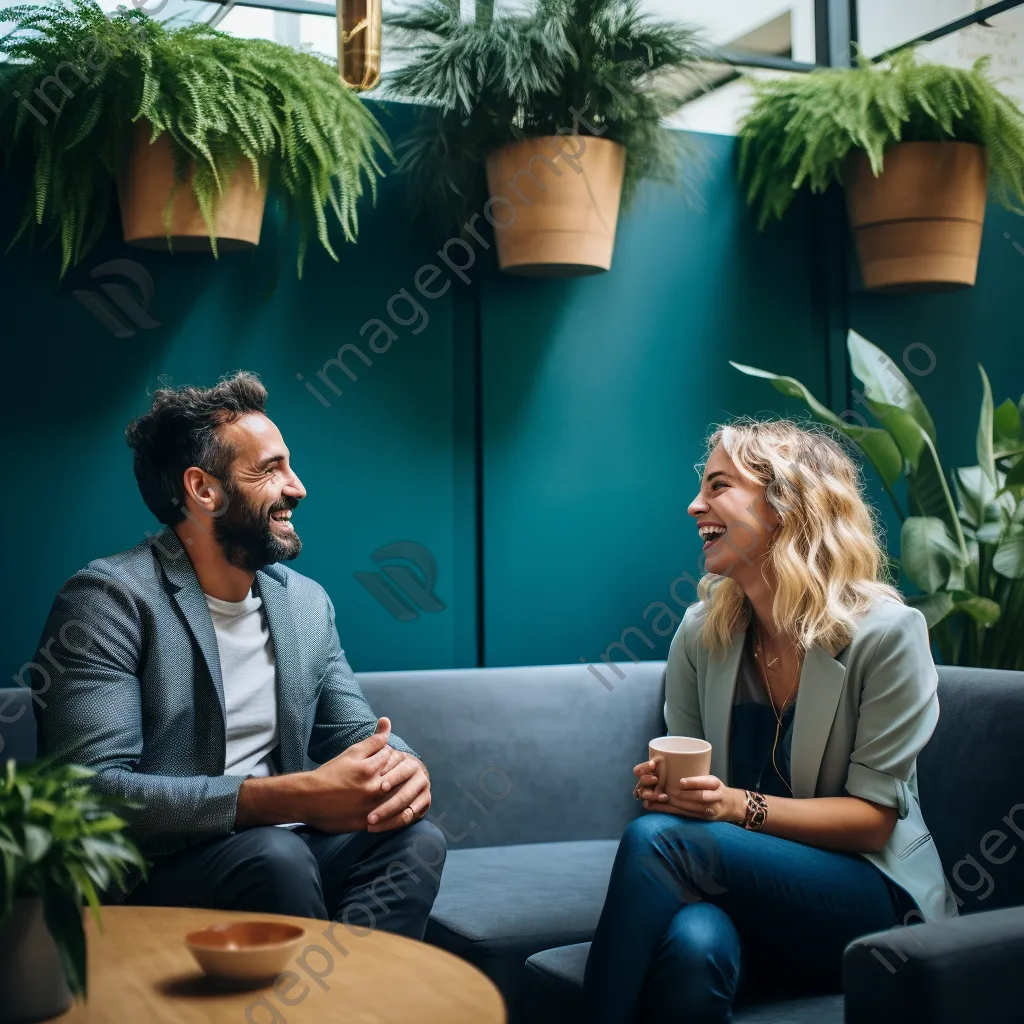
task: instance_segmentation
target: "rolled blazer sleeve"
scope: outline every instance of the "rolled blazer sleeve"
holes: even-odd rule
[[[931,654],[925,618],[915,609],[905,608],[898,623],[892,624],[882,636],[865,671],[855,738],[845,789],[848,794],[898,809],[900,819],[907,817],[910,805],[908,783],[918,754],[930,738],[938,721],[937,674]]]
[[[671,643],[666,666],[666,695],[664,715],[669,734],[705,739],[699,699],[697,668],[689,648],[689,634],[694,628],[693,617],[688,609]]]

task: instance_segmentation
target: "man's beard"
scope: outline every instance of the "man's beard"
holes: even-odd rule
[[[213,534],[229,562],[236,567],[253,572],[275,562],[291,560],[299,555],[302,544],[297,532],[285,537],[275,535],[269,519],[272,512],[294,508],[298,501],[283,499],[265,512],[250,503],[244,494],[230,484],[223,484],[223,491],[227,505],[222,515],[213,519]]]

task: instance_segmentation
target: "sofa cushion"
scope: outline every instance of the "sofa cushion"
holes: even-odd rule
[[[520,1019],[518,1003],[527,958],[541,949],[592,939],[602,907],[618,843],[617,839],[520,845],[449,851],[425,939],[479,966],[498,986],[508,1003],[511,1022]]]
[[[523,1005],[528,1019],[538,1024],[583,1024],[582,987],[585,968],[590,947],[590,941],[540,951],[527,959]],[[780,1001],[740,1005],[736,1007],[733,1019],[738,1024],[841,1024],[843,1017],[843,998],[840,994],[785,999]]]
[[[441,824],[459,838],[457,848],[594,839],[617,839],[641,808],[632,795],[632,767],[646,758],[648,740],[665,732],[663,713],[663,662],[615,663],[614,669],[599,665],[611,691],[583,665],[362,673],[356,676],[375,714],[389,716],[395,733],[410,744],[428,765],[431,775],[432,814],[445,816]]]

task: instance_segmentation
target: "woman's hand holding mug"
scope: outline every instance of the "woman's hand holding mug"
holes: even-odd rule
[[[642,801],[644,808],[709,821],[723,821],[742,823],[746,813],[745,791],[725,786],[716,776],[707,775],[671,780],[667,786],[659,782],[656,761],[650,760],[634,766],[633,773],[638,779],[633,795]]]

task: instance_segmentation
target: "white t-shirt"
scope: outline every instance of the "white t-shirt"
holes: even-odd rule
[[[226,717],[226,750],[224,775],[267,776],[277,773],[270,754],[278,745],[276,690],[276,668],[272,642],[261,598],[250,592],[242,601],[232,602],[205,595],[216,632],[224,690]]]

